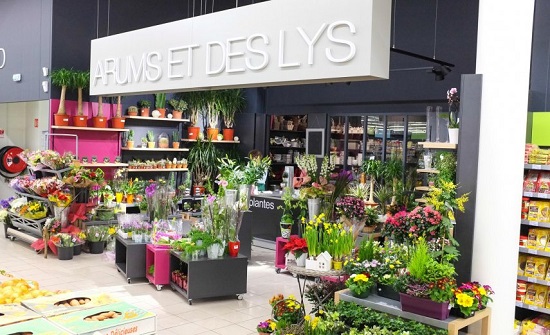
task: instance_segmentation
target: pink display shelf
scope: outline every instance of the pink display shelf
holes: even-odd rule
[[[289,240],[282,237],[278,237],[276,238],[275,247],[275,262],[276,272],[279,273],[281,272],[281,269],[286,269],[286,256],[285,258],[286,253],[283,247],[288,241]],[[293,235],[290,237],[294,236],[298,237],[297,235]]]
[[[152,244],[147,244],[146,249],[146,277],[150,283],[156,286],[157,290],[161,290],[163,285],[168,285],[170,282],[170,248],[163,246],[156,246]],[[153,275],[149,275],[149,269],[151,265],[154,265],[154,271]]]

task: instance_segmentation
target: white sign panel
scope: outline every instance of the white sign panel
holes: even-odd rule
[[[387,79],[389,74],[390,29],[391,5],[390,0],[274,0],[178,21],[98,39],[91,41],[90,90],[91,95],[105,95],[194,90],[311,83]]]

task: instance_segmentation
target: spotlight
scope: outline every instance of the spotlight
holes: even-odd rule
[[[434,66],[431,71],[431,72],[435,74],[435,79],[436,81],[440,81],[444,80],[446,75],[450,73],[452,71],[450,67],[445,65],[437,65],[439,66]]]

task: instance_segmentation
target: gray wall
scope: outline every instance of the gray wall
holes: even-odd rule
[[[550,89],[549,85],[550,77],[550,48],[550,20],[547,19],[550,17],[550,2],[543,0],[537,0],[535,4],[534,27],[532,45],[531,71],[529,104],[529,111],[545,111],[549,110],[549,97]]]
[[[6,60],[5,65],[0,71],[0,103],[39,100],[49,99],[49,93],[43,93],[41,82],[49,79],[42,75],[42,67],[50,68],[51,40],[51,22],[52,0],[0,0],[0,47],[6,50]],[[21,82],[12,82],[12,75],[17,73],[22,75]],[[0,63],[4,60],[0,59]]]

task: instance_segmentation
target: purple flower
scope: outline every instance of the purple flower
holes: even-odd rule
[[[156,188],[157,187],[156,183],[150,183],[145,189],[146,197],[151,198],[155,194]]]

